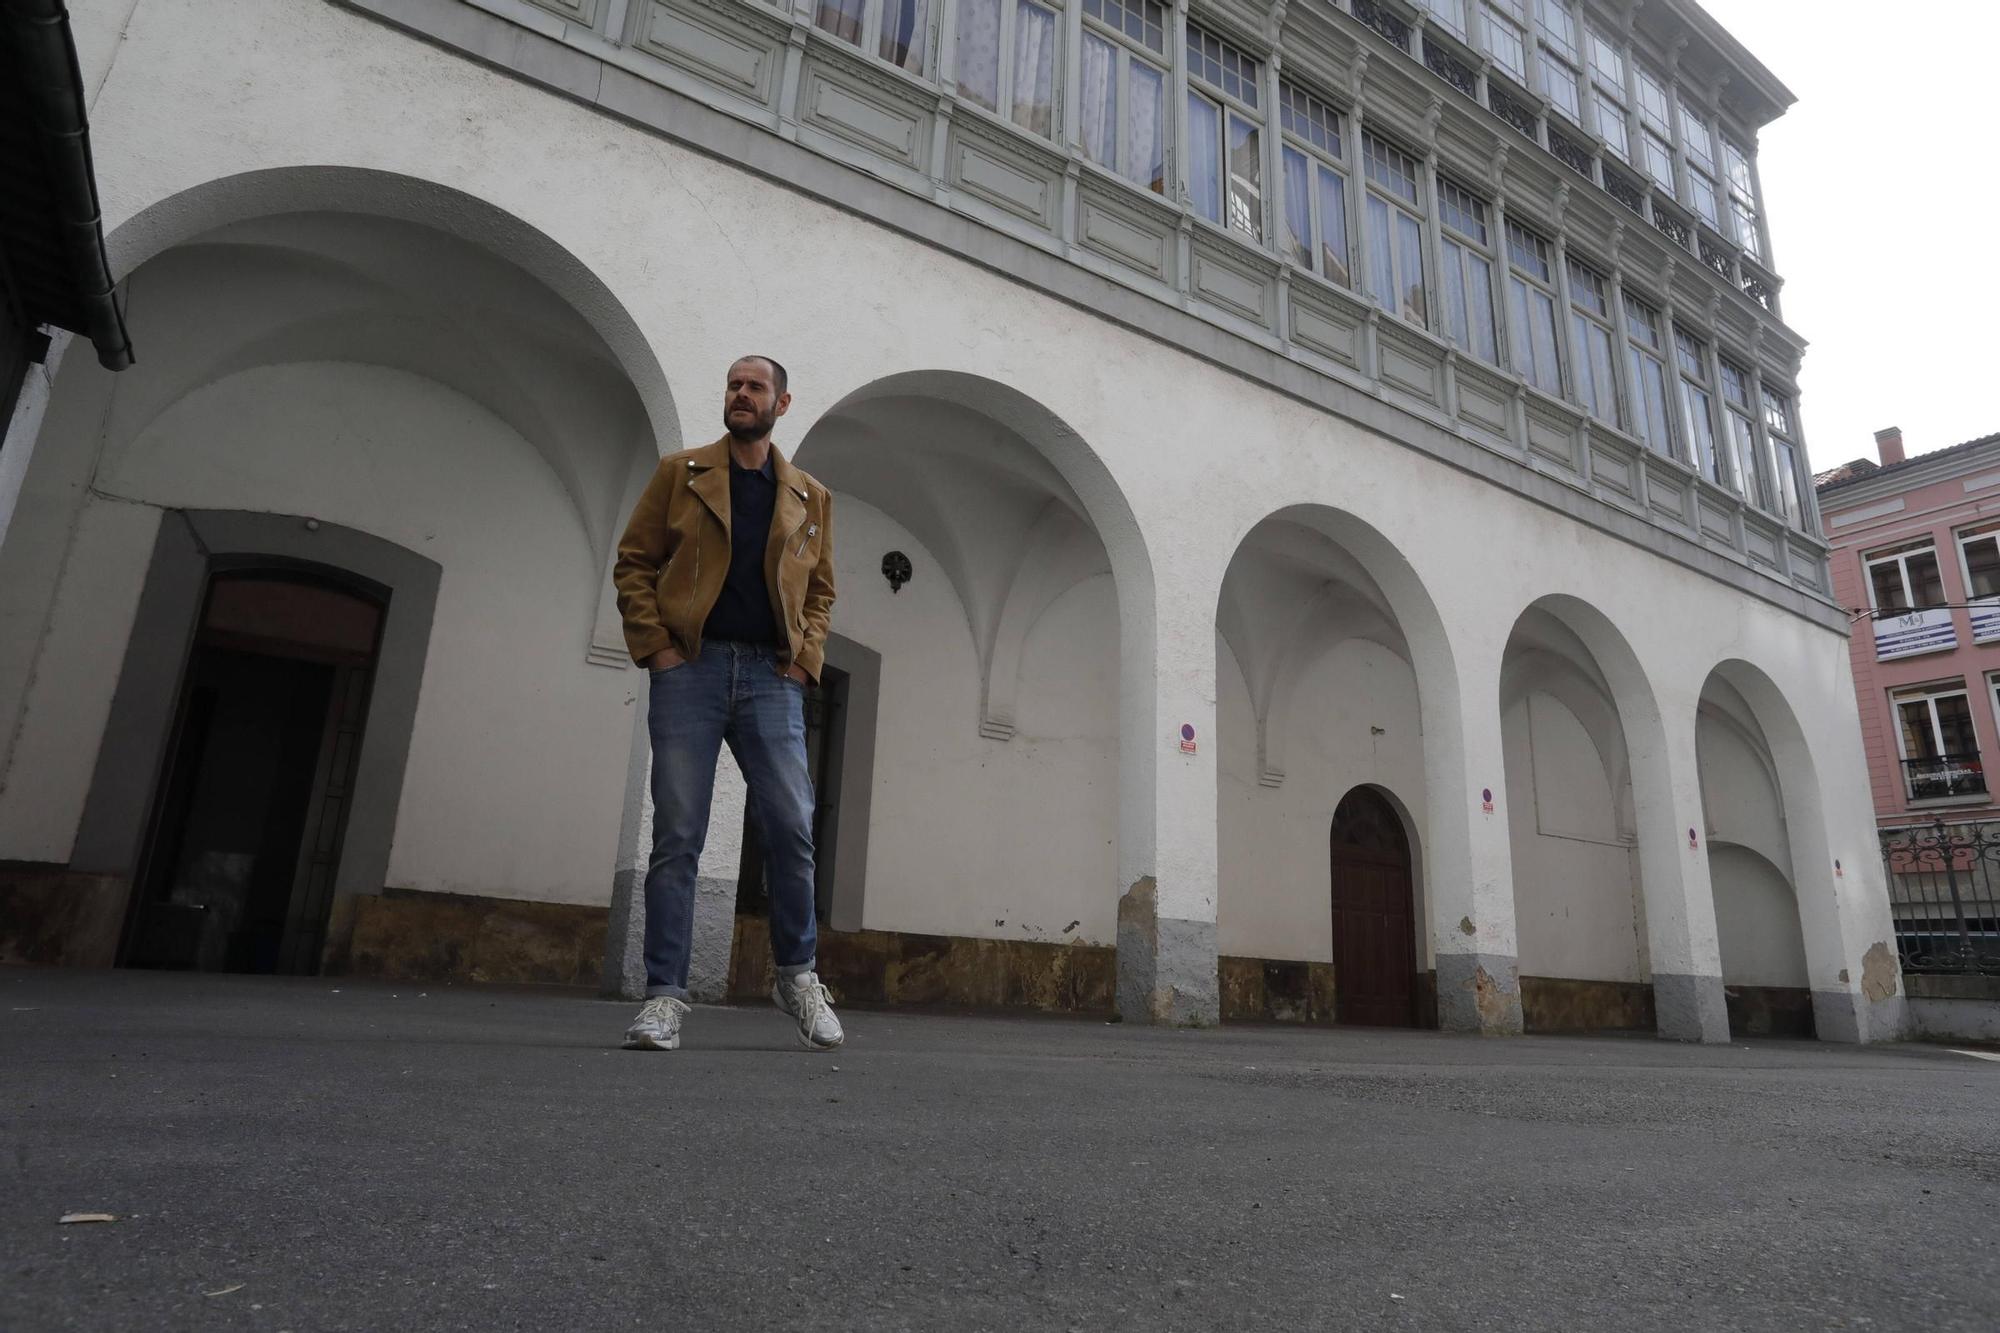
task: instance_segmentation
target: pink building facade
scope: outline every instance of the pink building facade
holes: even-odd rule
[[[1833,597],[1855,615],[1850,653],[1878,825],[1886,829],[1943,820],[1958,823],[1995,817],[2000,795],[2000,434],[1905,461],[1900,430],[1878,432],[1882,464],[1859,461],[1820,475],[1817,496],[1830,547]]]

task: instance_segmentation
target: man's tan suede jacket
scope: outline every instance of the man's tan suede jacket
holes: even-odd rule
[[[628,650],[637,663],[670,645],[690,661],[700,655],[702,629],[722,589],[731,556],[729,442],[727,438],[663,458],[638,502],[619,545],[614,579]],[[823,485],[788,462],[773,445],[770,455],[778,488],[765,558],[765,580],[779,627],[788,639],[789,661],[819,680],[835,590],[832,557],[831,495]]]

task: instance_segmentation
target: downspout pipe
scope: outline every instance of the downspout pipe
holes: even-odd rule
[[[64,0],[0,0],[0,13],[14,29],[14,37],[23,55],[30,113],[35,131],[44,144],[60,244],[83,315],[81,332],[91,340],[103,368],[117,372],[133,364],[134,356],[103,243],[101,209],[96,185],[80,64]]]

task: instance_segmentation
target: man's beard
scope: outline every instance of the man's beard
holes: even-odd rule
[[[740,442],[752,441],[767,436],[775,426],[776,412],[754,413],[753,420],[748,424],[741,424],[731,411],[725,411],[725,429],[731,437]]]

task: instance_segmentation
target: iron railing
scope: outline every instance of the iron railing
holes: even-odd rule
[[[1928,825],[1881,830],[1880,837],[1902,969],[1914,973],[2000,974],[2000,820],[1947,824],[1940,820]]]
[[[1916,801],[1984,794],[1988,789],[1978,753],[1950,754],[1913,759],[1903,761],[1908,799]]]

